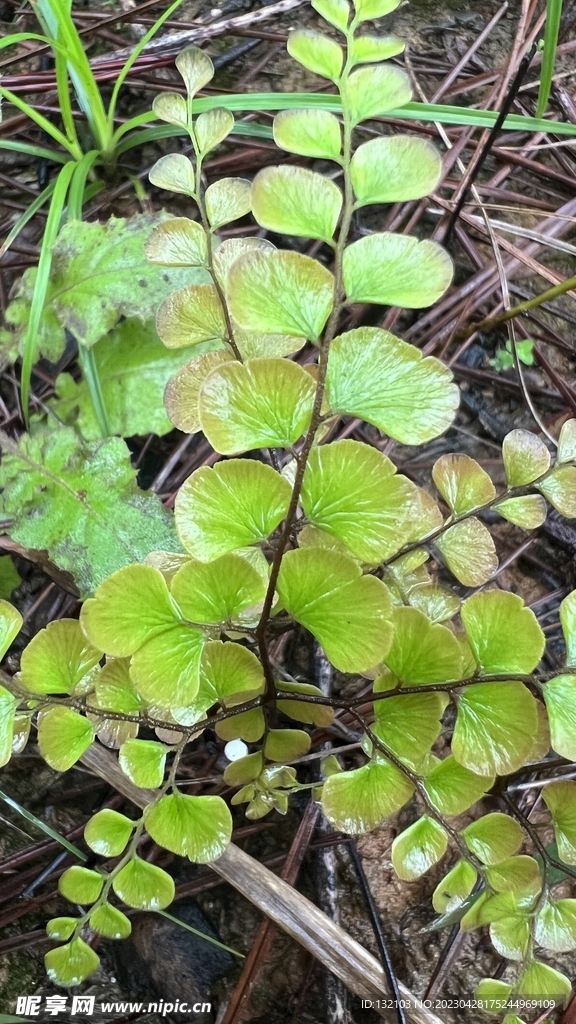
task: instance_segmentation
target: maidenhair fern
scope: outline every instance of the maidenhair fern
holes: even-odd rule
[[[167,297],[158,311],[158,333],[167,348],[203,346],[167,385],[166,403],[173,424],[190,433],[201,431],[223,460],[193,472],[176,497],[175,524],[183,550],[158,552],[109,576],[83,605],[80,621],[61,620],[41,631],[26,648],[16,682],[0,693],[2,756],[8,761],[13,729],[37,715],[39,749],[52,768],[66,770],[98,736],[119,750],[119,766],[134,785],[158,791],[139,821],[107,809],[90,819],[84,838],[106,867],[67,869],[59,885],[64,896],[87,909],[80,918],[57,918],[48,933],[64,943],[46,954],[49,974],[60,985],[75,984],[94,970],[99,959],[85,942],[85,925],[106,937],[123,938],[131,924],[111,899],[142,910],[167,907],[175,894],[170,875],[137,855],[143,830],[164,848],[202,863],[220,856],[230,839],[233,819],[222,797],[182,795],[177,785],[178,764],[185,747],[208,725],[226,740],[242,738],[253,749],[223,773],[250,820],[287,808],[290,794],[304,787],[291,763],[309,752],[312,725],[327,727],[339,707],[363,730],[363,766],[347,771],[332,756],[315,794],[333,826],[352,835],[373,828],[413,799],[420,815],[392,844],[392,863],[399,877],[410,882],[451,854],[432,901],[440,919],[468,929],[488,925],[495,949],[518,965],[507,981],[483,981],[478,996],[504,1006],[507,1000],[564,999],[570,991],[569,979],[540,960],[539,949],[558,952],[576,948],[576,900],[555,897],[555,884],[576,873],[576,782],[555,782],[544,789],[550,844],[507,798],[481,803],[499,778],[541,761],[550,750],[576,760],[576,591],[560,608],[567,653],[565,667],[552,673],[539,669],[546,639],[532,611],[516,595],[488,587],[460,600],[456,590],[438,584],[427,568],[433,555],[467,588],[485,587],[498,568],[498,555],[483,514],[490,511],[527,530],[543,523],[548,501],[563,515],[576,517],[576,420],[564,424],[554,465],[542,440],[526,430],[513,430],[502,444],[507,483],[499,492],[481,465],[465,455],[442,455],[432,469],[436,498],[401,474],[376,445],[329,438],[339,417],[358,417],[400,443],[423,444],[451,426],[459,392],[446,366],[377,326],[340,332],[343,311],[357,302],[421,308],[436,302],[452,281],[451,259],[437,243],[383,231],[353,240],[353,214],[366,205],[420,199],[436,187],[441,175],[440,157],[428,142],[413,136],[380,137],[355,147],[355,126],[411,99],[407,74],[384,61],[403,49],[397,38],[367,35],[362,25],[393,10],[397,0],[358,0],[353,11],[345,0],[314,0],[314,6],[344,40],[299,29],[290,35],[289,53],[303,65],[333,82],[341,95],[343,118],[320,109],[283,111],[274,122],[276,145],[290,153],[333,162],[329,176],[290,163],[263,169],[252,182],[230,177],[204,187],[203,160],[233,130],[233,116],[221,109],[194,115],[194,95],[212,79],[213,66],[204,52],[190,47],[176,60],[188,95],[164,94],[154,104],[157,116],[188,131],[193,159],[179,152],[161,158],[149,174],[152,183],[195,201],[199,217],[162,220],[147,239],[147,259],[165,267],[199,268],[205,277]],[[312,633],[337,671],[373,678],[372,696],[329,698],[309,682],[285,682],[271,655],[271,641],[295,623]],[[258,225],[276,234],[310,238],[324,246],[325,262],[251,235],[220,240],[216,231],[251,212]],[[4,649],[18,629],[18,613],[3,605]],[[289,358],[309,341],[317,358],[303,366]],[[137,738],[141,724],[160,731],[156,741]],[[458,816],[473,809],[472,821],[463,828]]]

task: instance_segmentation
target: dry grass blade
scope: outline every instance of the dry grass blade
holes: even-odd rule
[[[238,847],[231,843],[223,855],[211,864],[211,868],[320,961],[332,972],[358,997],[379,1000],[388,994],[386,979],[380,963],[373,956],[306,898]],[[92,745],[80,759],[89,769],[113,786],[136,805],[143,808],[156,797],[156,792],[135,787],[123,773],[113,755],[99,746]],[[417,999],[404,985],[399,984],[402,998],[413,1003],[413,1008],[408,1011],[409,1019],[414,1024],[442,1024],[441,1019],[427,1009],[416,1008]],[[377,1011],[385,1018],[388,1011]]]

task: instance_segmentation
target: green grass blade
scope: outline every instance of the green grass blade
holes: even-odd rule
[[[337,113],[341,111],[340,97],[322,94],[309,94],[265,93],[261,94],[234,94],[206,97],[195,100],[195,111],[199,113],[217,107],[223,107],[232,111],[241,110],[257,110],[270,111],[308,107],[324,109]],[[457,106],[412,102],[401,108],[386,111],[385,117],[413,120],[437,121],[441,123],[491,128],[496,123],[498,112],[481,109],[477,110]],[[509,115],[502,126],[509,130],[532,132],[542,131],[572,136],[576,135],[576,125],[520,115]]]
[[[70,185],[68,200],[68,219],[74,219],[81,220],[86,186],[86,180],[100,154],[98,150],[91,150],[76,164]]]
[[[116,154],[120,156],[131,149],[149,142],[171,137],[187,136],[187,131],[167,125],[163,125],[134,133],[116,147]],[[247,123],[238,120],[231,132],[235,134],[268,140],[273,140],[273,133],[271,127],[254,123]]]
[[[131,68],[147,44],[157,32],[162,25],[181,4],[184,0],[176,0],[156,21],[138,43],[124,65],[116,79],[108,109],[109,133],[112,138],[114,129],[114,119],[119,92]]]
[[[175,924],[202,938],[208,942],[243,959],[246,956],[233,948],[223,944],[217,940],[177,918],[167,912],[159,909],[157,913]]]
[[[111,432],[98,369],[93,348],[87,348],[79,344],[78,349],[78,356],[80,365],[87,384],[99,427],[103,438],[111,436]]]
[[[104,150],[108,147],[110,141],[106,113],[99,88],[94,76],[81,39],[77,30],[71,14],[71,5],[69,0],[36,0],[35,7],[36,14],[50,38],[50,45],[59,46],[65,52],[69,73],[78,102],[86,118],[99,149]]]
[[[39,159],[44,159],[63,164],[68,162],[70,157],[52,150],[43,147],[21,142],[9,140],[0,140],[0,150],[4,150],[21,153],[35,157]]]
[[[0,257],[2,257],[23,228],[33,217],[36,213],[50,198],[54,191],[55,186],[55,182],[50,182],[46,189],[33,200],[23,214],[20,215],[0,247]]]
[[[56,841],[79,859],[84,862],[88,861],[88,856],[71,842],[25,808],[4,792],[0,790],[0,798],[23,818],[30,823],[34,825],[52,839]]]
[[[40,128],[55,140],[60,145],[69,152],[72,157],[76,160],[81,158],[82,153],[78,145],[73,144],[60,130],[53,125],[38,111],[24,100],[9,90],[0,85],[0,94],[27,116]]]
[[[24,347],[22,362],[21,381],[21,399],[24,418],[27,425],[29,420],[28,408],[32,370],[37,354],[37,337],[41,320],[49,281],[52,259],[52,248],[57,237],[71,179],[77,164],[69,161],[61,170],[56,180],[49,212],[43,237],[27,328],[23,343]]]
[[[195,99],[193,108],[197,114],[218,106],[233,111],[274,111],[312,107],[323,109],[337,113],[341,113],[341,104],[338,96],[322,94],[255,93],[219,95]],[[385,118],[400,118],[405,120],[436,121],[440,123],[491,129],[496,121],[499,112],[481,109],[473,109],[457,106],[412,102],[403,107],[385,112]],[[530,132],[550,132],[557,135],[576,136],[576,124],[512,114],[505,119],[503,129]],[[117,141],[130,130],[153,122],[155,118],[153,111],[148,111],[128,121],[117,130],[115,137]],[[155,130],[165,133],[147,137],[144,141],[180,134],[178,129],[163,126]],[[260,134],[263,126],[253,126],[255,135],[267,138],[268,134]],[[242,129],[237,125],[234,130],[246,134],[253,134],[247,129]],[[133,148],[123,143],[123,148]]]
[[[98,423],[103,437],[110,437],[110,428],[99,375],[93,350],[85,348],[79,344],[78,357],[88,388]],[[68,219],[74,219],[81,220],[86,194],[86,181],[89,174],[100,155],[99,150],[92,150],[76,165],[69,188],[68,205]]]
[[[68,65],[65,56],[57,50],[55,56],[55,62],[57,89],[59,106],[66,135],[70,142],[81,149],[72,112],[72,108],[68,72]]]
[[[46,36],[41,35],[37,33],[23,32],[15,33],[0,39],[0,50],[16,44],[23,41],[31,40],[38,41],[48,46],[52,47],[53,41]]]
[[[547,10],[540,82],[536,108],[536,117],[542,117],[547,107],[550,94],[555,63],[562,10],[562,0],[547,0]]]

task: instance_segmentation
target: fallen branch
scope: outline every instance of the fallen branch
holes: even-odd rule
[[[153,39],[144,47],[141,56],[162,53],[178,52],[184,47],[192,44],[196,45],[223,34],[234,34],[235,30],[248,28],[260,22],[285,13],[302,4],[305,0],[282,0],[278,3],[260,8],[242,15],[217,21],[206,25],[195,25],[189,29],[170,33]],[[99,63],[109,62],[113,60],[124,60],[131,56],[134,46],[107,53],[103,58],[96,58],[91,61],[92,67],[98,67]]]

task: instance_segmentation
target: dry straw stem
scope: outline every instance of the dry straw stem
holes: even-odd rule
[[[342,980],[346,987],[358,997],[379,1000],[389,996],[386,979],[380,963],[366,950],[312,903],[288,884],[235,845],[231,843],[221,857],[211,863],[210,867],[321,962],[326,968]],[[157,792],[135,787],[123,773],[113,755],[94,743],[81,758],[83,764],[140,808],[144,808],[157,797]],[[415,1024],[444,1024],[432,1011],[414,1008],[407,1010],[409,1019]],[[417,997],[400,982],[400,997],[414,1005]],[[390,1012],[379,1008],[380,1015],[387,1018]]]
[[[260,22],[285,13],[301,5],[305,0],[281,0],[278,3],[260,8],[255,11],[238,16],[217,21],[211,24],[203,25],[197,24],[187,30],[169,33],[159,38],[153,39],[144,48],[141,54],[146,55],[157,53],[176,52],[191,44],[197,45],[222,34],[233,34],[235,30],[248,28]],[[131,55],[133,47],[129,47],[107,54],[101,58],[101,62],[107,62],[111,60],[124,59]],[[97,67],[100,60],[96,59],[91,62],[93,67]]]

